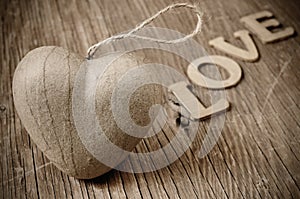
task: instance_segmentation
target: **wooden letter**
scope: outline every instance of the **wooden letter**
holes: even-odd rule
[[[182,81],[171,85],[169,88],[179,101],[179,102],[186,110],[190,115],[188,116],[192,119],[204,119],[214,114],[224,111],[228,109],[230,105],[228,101],[224,99],[219,100],[217,103],[207,108],[203,106],[203,105],[192,93],[188,88],[188,84],[187,83]]]
[[[213,55],[211,56],[206,56],[199,58],[195,60],[188,66],[187,73],[192,82],[200,86],[208,88],[213,89],[227,88],[236,85],[240,80],[242,75],[242,71],[239,65],[233,60],[223,56]],[[228,71],[230,75],[230,77],[224,80],[217,80],[206,77],[198,70],[198,67],[204,64],[208,64],[209,63],[215,64],[222,67]],[[216,67],[216,73],[218,73],[219,72]]]
[[[246,47],[247,50],[242,49],[235,46],[225,41],[224,37],[219,37],[209,41],[209,45],[213,47],[226,53],[246,61],[254,62],[255,61],[259,58],[259,55],[256,47],[249,33],[249,31],[245,30],[242,30],[235,32],[233,37],[238,38],[243,42]]]
[[[280,23],[275,19],[268,19],[262,22],[256,21],[259,19],[269,17],[269,18],[273,16],[272,12],[267,11],[264,11],[257,13],[243,17],[240,20],[248,29],[258,36],[263,43],[268,43],[280,40],[288,37],[294,34],[294,30],[292,27],[288,27],[278,32],[272,32],[267,29],[269,27],[278,27]]]

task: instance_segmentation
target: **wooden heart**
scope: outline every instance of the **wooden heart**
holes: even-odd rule
[[[79,136],[75,126],[72,111],[72,96],[76,75],[81,67],[88,60],[60,47],[48,46],[38,48],[33,50],[26,55],[19,64],[15,72],[13,82],[13,93],[15,106],[18,114],[23,124],[31,138],[38,147],[59,169],[68,174],[77,178],[86,179],[93,178],[101,175],[110,170],[112,168],[104,164],[96,159],[86,148]],[[106,137],[110,139],[111,142],[125,150],[130,151],[137,145],[141,138],[133,137],[123,132],[117,125],[113,118],[110,101],[113,90],[119,78],[127,71],[136,66],[143,63],[143,59],[136,56],[126,54],[111,63],[101,78],[97,80],[96,100],[96,112],[99,124],[101,125]],[[136,91],[130,102],[130,112],[133,119],[140,125],[147,125],[150,120],[148,114],[149,107],[155,103],[159,103],[162,98],[162,94],[158,88],[150,86]],[[114,163],[116,165],[126,158],[126,156],[115,158]],[[112,159],[115,155],[106,151],[106,154],[102,155]],[[104,149],[106,145],[100,146]]]

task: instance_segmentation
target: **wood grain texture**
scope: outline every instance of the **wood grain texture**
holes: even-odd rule
[[[29,137],[16,114],[13,103],[11,84],[15,68],[23,56],[32,49],[45,45],[61,46],[84,56],[89,46],[112,35],[129,29],[174,1],[168,0],[149,1],[143,0],[112,0],[78,1],[32,0],[24,1],[18,0],[4,1],[0,1],[1,28],[0,39],[0,154],[0,198],[169,198],[300,198],[300,86],[300,73],[299,69],[300,59],[300,39],[298,35],[283,41],[264,45],[257,37],[253,38],[261,56],[257,62],[249,63],[233,58],[242,68],[244,77],[238,85],[226,91],[228,101],[232,104],[231,110],[226,113],[226,122],[220,139],[209,155],[200,160],[197,156],[209,124],[209,120],[201,123],[198,134],[191,147],[181,158],[168,167],[151,173],[133,174],[114,170],[98,178],[91,180],[77,180],[62,173],[46,159]],[[238,21],[241,17],[264,10],[270,10],[285,27],[292,26],[298,33],[300,29],[299,1],[293,0],[253,0],[249,1],[231,0],[224,1],[220,0],[212,1],[205,0],[197,2],[205,13],[203,32],[194,38],[203,45],[209,54],[227,55],[209,46],[208,41],[221,35],[234,45],[244,46],[232,36],[234,32],[246,28]],[[197,19],[183,9],[172,14],[166,14],[152,24],[156,26],[171,28],[184,33],[193,29]],[[154,150],[164,145],[174,136],[172,132],[166,130],[164,134],[144,140],[136,147],[135,152],[141,152]],[[167,60],[160,56],[155,56],[158,62],[173,65],[183,72],[187,69],[186,63],[175,58]],[[198,88],[196,94],[206,103],[210,101],[204,97],[205,90]]]

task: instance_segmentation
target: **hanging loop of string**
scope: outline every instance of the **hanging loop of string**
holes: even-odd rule
[[[133,29],[127,33],[123,34],[115,35],[95,44],[88,49],[87,54],[87,59],[91,59],[99,47],[105,44],[118,40],[123,39],[128,37],[141,39],[160,43],[169,44],[173,44],[183,42],[190,38],[194,36],[199,32],[201,31],[202,23],[202,14],[197,6],[187,3],[177,3],[168,6],[161,10],[151,17],[147,19],[138,25]],[[148,37],[136,35],[133,33],[135,33],[153,21],[157,18],[164,13],[176,8],[187,8],[193,11],[196,15],[198,20],[195,28],[192,33],[189,34],[184,37],[172,40],[157,39],[155,38]]]

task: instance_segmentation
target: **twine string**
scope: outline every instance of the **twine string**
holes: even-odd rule
[[[123,39],[128,37],[141,39],[160,43],[169,44],[173,44],[183,42],[190,38],[194,36],[201,31],[202,23],[202,14],[197,6],[187,3],[177,3],[168,6],[158,12],[138,25],[133,29],[127,33],[123,34],[115,35],[97,43],[90,47],[87,52],[87,58],[90,59],[93,57],[99,47],[101,46],[117,40]],[[189,34],[184,37],[172,40],[167,40],[154,38],[150,37],[136,35],[133,33],[135,33],[144,27],[149,24],[157,18],[164,13],[176,8],[183,8],[181,7],[187,8],[193,11],[196,15],[198,20],[195,29]]]

